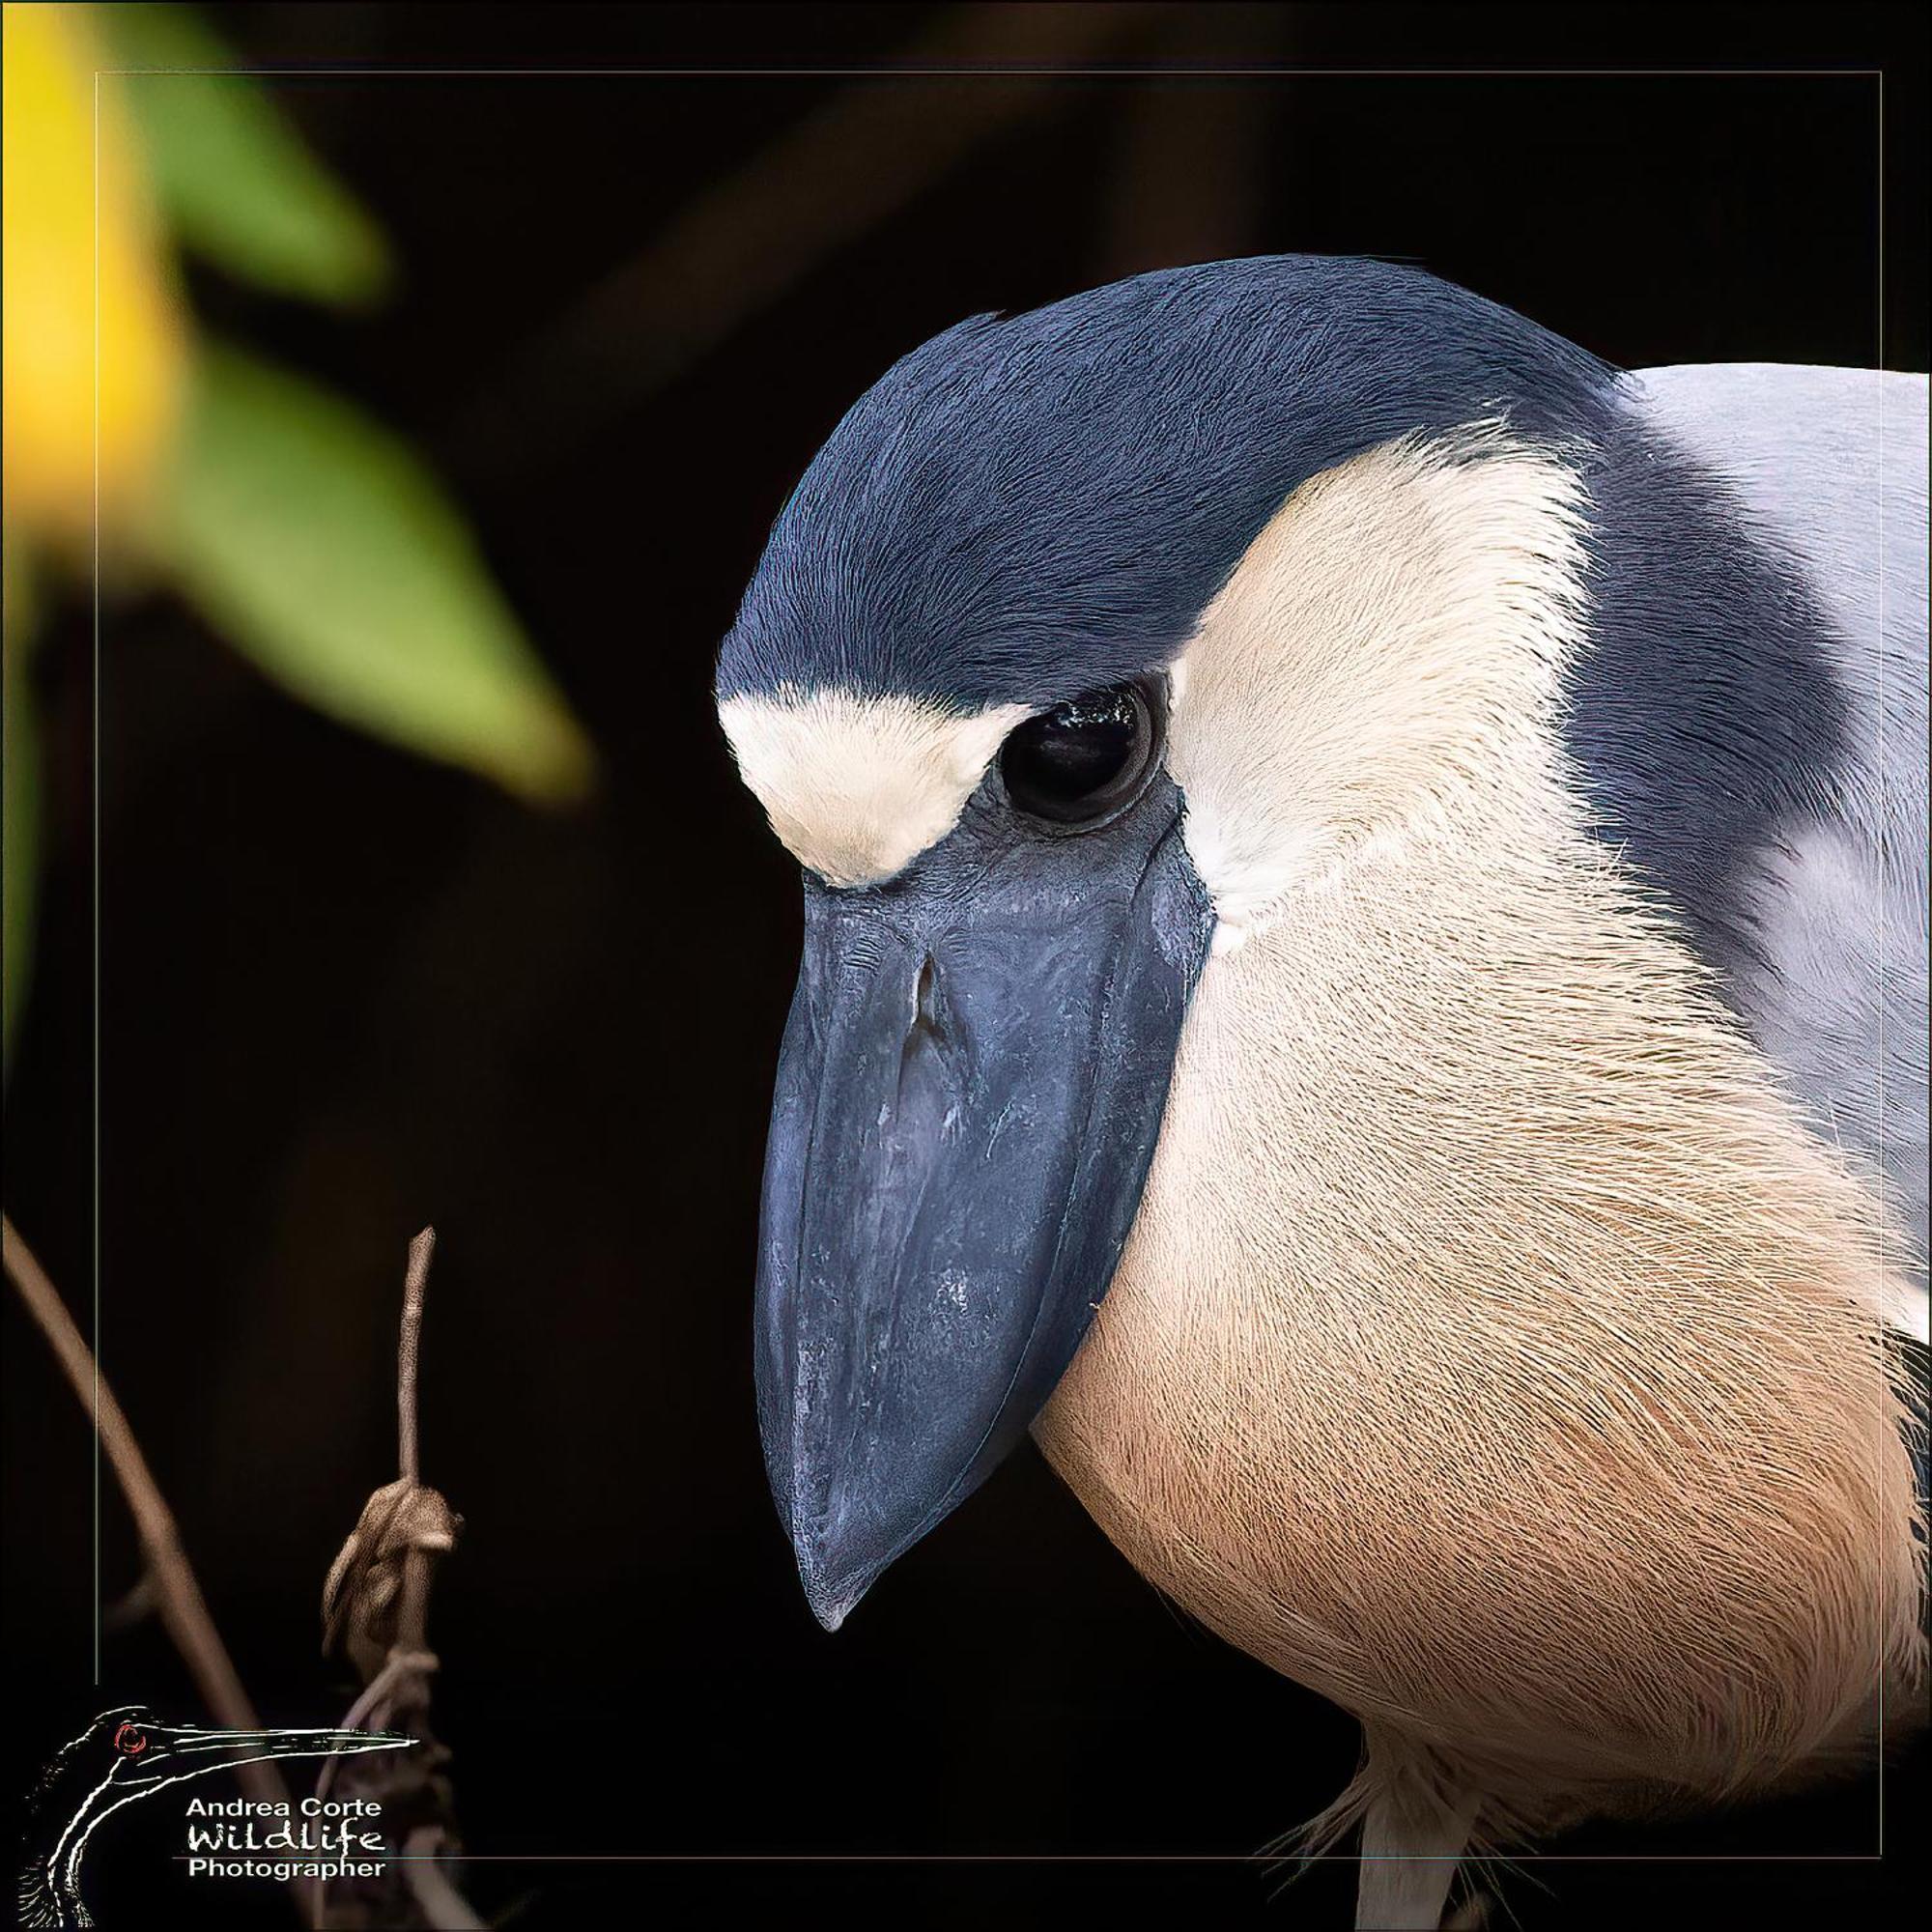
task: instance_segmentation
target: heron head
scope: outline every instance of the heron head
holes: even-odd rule
[[[414,1741],[405,1736],[336,1728],[287,1728],[227,1729],[163,1722],[147,1706],[129,1705],[101,1714],[60,1756],[79,1773],[104,1778],[116,1791],[173,1782],[267,1759],[331,1756],[404,1747]]]
[[[719,712],[742,773],[804,871],[805,956],[782,1049],[763,1193],[756,1328],[758,1405],[769,1475],[814,1611],[835,1628],[879,1574],[986,1478],[1047,1403],[1107,1293],[1144,1194],[1191,1000],[1221,925],[1224,943],[1374,787],[1376,730],[1339,753],[1283,773],[1274,689],[1223,655],[1206,697],[1191,646],[1286,502],[1309,482],[1492,415],[1506,393],[1518,424],[1569,422],[1601,388],[1601,366],[1505,312],[1412,271],[1280,257],[1148,275],[1009,320],[977,319],[935,338],[887,374],[836,429],[783,509],[720,659]],[[1385,558],[1354,509],[1374,503],[1402,541],[1415,525],[1394,480],[1375,474],[1318,518],[1324,583],[1372,586]],[[1378,687],[1400,677],[1371,642],[1343,668],[1310,663],[1329,711],[1377,716]],[[1266,570],[1263,601],[1289,599],[1294,561]]]

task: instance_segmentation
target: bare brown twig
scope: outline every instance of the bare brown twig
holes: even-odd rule
[[[89,1412],[132,1516],[160,1618],[216,1722],[227,1729],[257,1730],[261,1724],[211,1616],[170,1512],[156,1484],[127,1418],[51,1280],[9,1218],[0,1217],[5,1269],[49,1345],[81,1404]],[[273,1764],[260,1760],[235,1766],[236,1778],[251,1801],[287,1804],[291,1794]]]
[[[427,1644],[427,1608],[435,1559],[453,1547],[458,1521],[440,1493],[420,1484],[417,1386],[423,1303],[435,1242],[434,1230],[425,1229],[410,1246],[397,1360],[398,1478],[373,1493],[324,1584],[325,1649],[344,1648],[365,1679],[365,1687],[343,1720],[342,1728],[402,1729],[417,1739],[419,1747],[398,1761],[325,1762],[316,1792],[323,1799],[338,1787],[382,1803],[386,1829],[401,1846],[377,1885],[346,1881],[315,1888],[313,1906],[318,1924],[419,1926],[468,1932],[483,1924],[450,1880],[447,1861],[458,1851],[445,1752],[429,1723],[430,1684],[440,1662]]]
[[[398,1355],[398,1413],[399,1477],[412,1486],[419,1480],[417,1423],[417,1382],[423,1303],[436,1239],[434,1228],[424,1228],[410,1245]]]

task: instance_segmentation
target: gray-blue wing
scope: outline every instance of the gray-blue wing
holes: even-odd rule
[[[1834,809],[1813,823],[1780,828],[1747,884],[1763,957],[1735,978],[1731,994],[1755,1038],[1810,1111],[1885,1187],[1894,1225],[1912,1244],[1912,1270],[1923,1294],[1927,1235],[1927,380],[1923,376],[1777,365],[1680,366],[1640,372],[1631,383],[1641,411],[1659,431],[1726,487],[1754,533],[1797,563],[1831,624],[1827,644],[1850,729]]]

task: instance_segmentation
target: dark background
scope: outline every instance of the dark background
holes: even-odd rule
[[[711,655],[789,483],[849,401],[898,354],[971,311],[1026,307],[1143,266],[1289,248],[1406,258],[1516,306],[1618,363],[1773,359],[1925,368],[1924,43],[1916,9],[213,8],[232,43],[265,65],[603,69],[587,77],[315,76],[277,83],[288,111],[392,232],[407,284],[384,311],[346,321],[195,281],[201,315],[355,395],[420,441],[465,502],[496,570],[601,748],[607,781],[591,810],[554,819],[337,728],[275,695],[168,602],[112,611],[101,656],[100,1347],[250,1690],[273,1720],[327,1721],[349,1693],[316,1648],[321,1577],[369,1490],[393,1473],[392,1332],[407,1237],[438,1225],[423,1393],[424,1470],[469,1520],[432,1609],[440,1690],[478,1906],[530,1925],[764,1910],[792,1922],[1043,1923],[1146,1906],[1198,1924],[1348,1923],[1352,1865],[1324,1865],[1289,1892],[1247,1856],[1331,1798],[1353,1767],[1351,1724],[1184,1622],[1127,1569],[1029,1450],[896,1568],[836,1640],[810,1621],[764,1488],[750,1395],[749,1303],[764,1102],[796,955],[796,877],[730,774],[707,701]],[[1780,1855],[1803,1862],[1536,1862],[1507,1888],[1522,1927],[1874,1918],[1917,1877],[1922,1761],[1891,1775],[1894,1856],[1883,1864],[1807,1860],[1874,1850],[1876,1785],[1686,1826],[1596,1831],[1548,1850],[1607,1861]],[[92,1688],[93,1474],[86,1422],[10,1298],[7,1312],[8,1789],[98,1708],[128,1698],[196,1715],[195,1695],[152,1621],[106,1638],[104,1690]],[[41,653],[55,799],[42,955],[8,1106],[7,1208],[79,1307],[93,1267],[90,689],[85,613],[73,609]],[[1341,68],[1885,67],[1888,237],[1880,313],[1878,81],[1869,75],[1303,76],[862,79],[795,70],[957,59]],[[173,1916],[158,1862],[106,1857],[89,1867],[106,1923]],[[953,1855],[942,1862],[560,1863],[557,1854]],[[293,1923],[270,1890],[199,1886],[197,1917]],[[132,1535],[110,1486],[99,1560],[110,1603],[136,1581]],[[611,67],[795,69],[775,76],[617,77]]]

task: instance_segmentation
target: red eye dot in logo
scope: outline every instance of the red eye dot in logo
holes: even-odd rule
[[[137,1725],[130,1720],[122,1722],[114,1735],[113,1746],[118,1752],[131,1757],[139,1754],[147,1748],[149,1741]]]

